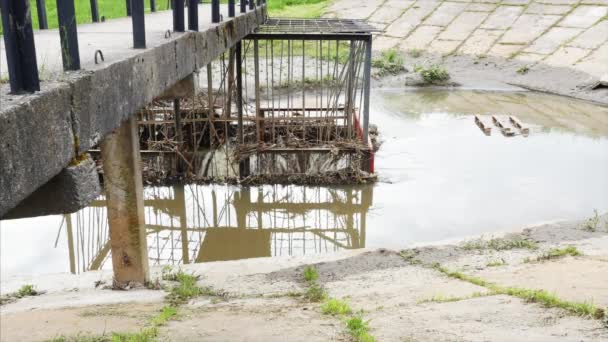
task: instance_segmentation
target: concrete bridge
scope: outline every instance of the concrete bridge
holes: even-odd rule
[[[94,164],[84,153],[94,145],[101,144],[115,274],[118,281],[145,281],[147,277],[147,255],[143,214],[142,183],[139,167],[139,149],[134,114],[154,99],[162,96],[179,97],[194,86],[194,76],[199,70],[228,49],[236,45],[266,19],[266,6],[261,2],[235,5],[234,0],[225,6],[214,0],[211,5],[198,5],[198,1],[189,1],[188,14],[190,31],[185,31],[184,8],[143,15],[143,0],[131,1],[132,17],[78,26],[74,23],[74,8],[59,8],[60,29],[32,32],[29,1],[2,1],[3,24],[5,39],[1,46],[0,75],[5,79],[9,70],[9,84],[3,82],[0,89],[0,218],[73,210],[91,200],[100,191]]]

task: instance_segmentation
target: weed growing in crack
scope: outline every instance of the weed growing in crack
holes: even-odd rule
[[[523,66],[516,70],[517,73],[521,75],[527,74],[529,72],[530,68],[530,67],[526,65],[524,66]]]
[[[486,265],[488,267],[497,267],[506,265],[506,263],[504,259],[499,259],[501,260],[496,260],[488,262]]]
[[[369,332],[369,321],[364,321],[361,315],[357,315],[349,318],[346,322],[347,326],[347,330],[349,334],[355,341],[360,342],[375,342],[376,340]]]
[[[493,238],[489,240],[485,240],[481,238],[464,242],[461,247],[466,250],[486,250],[486,249],[499,251],[503,250],[520,249],[525,249],[534,250],[538,249],[537,243],[531,240],[522,237],[508,238]]]
[[[331,299],[326,300],[321,307],[323,314],[332,315],[346,315],[352,313],[352,309],[347,301],[334,298],[329,298]]]
[[[326,291],[323,286],[316,283],[310,283],[308,288],[303,295],[304,299],[310,302],[320,302],[326,299],[327,295]]]
[[[555,248],[551,249],[534,259],[534,261],[543,261],[562,258],[566,256],[579,256],[584,255],[574,246],[569,246],[564,248]],[[532,262],[529,258],[527,262]]]
[[[306,266],[304,270],[303,276],[305,281],[309,283],[314,282],[318,280],[319,276],[318,272],[314,266]]]

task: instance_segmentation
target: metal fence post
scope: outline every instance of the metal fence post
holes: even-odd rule
[[[156,5],[155,0],[150,0],[150,6],[151,12],[156,12]]]
[[[24,91],[31,92],[40,91],[40,86],[31,17],[29,5],[29,0],[0,0],[0,4],[4,34],[5,49],[9,75],[10,88],[12,93],[18,93]]]
[[[132,0],[132,19],[133,35],[134,49],[146,49],[145,19],[144,8],[144,0]]]
[[[132,15],[131,8],[132,7],[131,0],[126,0],[126,12],[127,16],[131,16]]]
[[[173,10],[173,28],[175,32],[183,32],[185,31],[184,16],[184,0],[172,0]]]
[[[368,144],[369,124],[370,98],[371,69],[372,61],[372,37],[371,34],[365,44],[365,50],[364,73],[364,95],[363,102],[364,100],[363,109],[363,143]]]
[[[220,21],[220,0],[212,0],[212,23],[219,23]]]
[[[98,4],[98,0],[90,0],[91,14],[93,23],[94,22],[99,22],[99,15]]]
[[[228,16],[231,17],[235,17],[235,0],[229,0],[228,3]]]
[[[188,29],[192,31],[197,31],[199,30],[198,7],[198,0],[188,0]]]
[[[247,11],[247,4],[246,0],[240,0],[240,13],[246,13]]]
[[[39,29],[48,29],[48,22],[47,17],[46,8],[44,0],[36,0],[37,12],[38,15]]]
[[[74,0],[57,0],[57,8],[61,46],[62,58],[64,70],[76,70],[80,69],[80,63],[77,30],[77,26],[75,13]]]

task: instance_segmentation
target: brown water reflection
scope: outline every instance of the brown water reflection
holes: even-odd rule
[[[188,185],[182,186],[148,188],[144,192],[149,265],[175,265],[192,263],[287,255],[291,256],[323,253],[364,247],[367,211],[372,203],[373,186],[361,187],[357,189],[348,187],[332,188],[294,186],[265,186],[246,188],[230,186],[209,186]],[[106,215],[105,198],[99,198],[88,207],[74,214],[66,214],[58,230],[66,229],[68,243],[70,272],[74,273],[111,267],[108,227]]]

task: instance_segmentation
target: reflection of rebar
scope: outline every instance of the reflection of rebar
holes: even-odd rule
[[[148,239],[149,259],[152,265],[177,264],[212,258],[203,248],[203,243],[211,234],[215,237],[209,241],[221,241],[227,245],[217,253],[229,250],[231,243],[239,243],[235,240],[225,241],[221,236],[247,241],[239,253],[246,257],[247,249],[261,254],[260,248],[250,244],[263,242],[260,237],[268,244],[269,255],[301,255],[365,247],[366,213],[372,203],[372,187],[348,188],[315,188],[296,186],[272,186],[252,188],[220,187],[191,185],[169,188],[163,187],[145,189],[145,214]],[[106,209],[101,205],[105,202],[103,197],[78,213],[65,216],[71,272],[75,273],[102,268],[110,254],[109,233]],[[256,230],[269,235],[252,235]],[[219,255],[219,259],[228,259],[231,255]],[[74,233],[73,220],[76,224]]]

